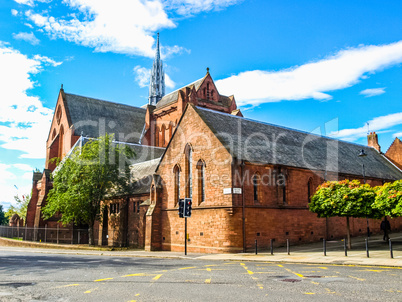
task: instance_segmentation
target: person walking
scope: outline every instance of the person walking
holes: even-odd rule
[[[389,238],[388,234],[391,229],[391,227],[389,221],[388,222],[387,217],[384,217],[384,219],[381,223],[380,227],[381,229],[384,233],[383,240],[388,242]]]

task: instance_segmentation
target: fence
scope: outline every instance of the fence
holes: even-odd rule
[[[89,233],[88,229],[80,229],[72,227],[58,227],[54,228],[44,227],[38,228],[34,227],[4,226],[0,226],[0,237],[10,238],[18,240],[30,241],[46,243],[65,244],[89,244]],[[128,239],[123,239],[122,233],[115,229],[111,229],[101,234],[103,238],[99,238],[99,228],[93,229],[94,235],[94,245],[99,245],[119,247],[130,245],[130,242],[127,242]],[[134,232],[128,232],[127,236],[138,239],[138,235]]]
[[[46,227],[42,228],[31,227],[7,226],[0,226],[0,237],[12,238],[17,240],[32,241],[47,243],[66,244],[88,244],[89,234],[87,229],[80,229],[68,227],[64,227],[50,228]],[[98,243],[97,232],[95,234],[95,246]]]
[[[378,257],[402,258],[402,236],[392,236],[392,239],[385,241],[380,238],[383,236],[377,236],[374,238],[356,237],[352,239],[352,248],[350,251],[347,247],[347,243],[346,239],[340,240],[324,240],[320,242],[298,245],[286,238],[286,244],[276,244],[274,240],[270,240],[269,245],[262,245],[256,238],[253,248],[246,251],[251,252],[252,250],[255,254],[259,253],[282,254],[303,254],[308,255],[319,254],[337,256],[341,256]]]

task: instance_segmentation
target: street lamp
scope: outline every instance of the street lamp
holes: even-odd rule
[[[368,217],[366,217],[367,225],[367,237],[370,237],[370,231]],[[363,179],[364,184],[366,183],[365,176],[365,168],[364,163],[362,163]],[[360,153],[358,155],[359,157],[363,157],[362,158],[367,156],[367,155],[364,150],[363,148]]]

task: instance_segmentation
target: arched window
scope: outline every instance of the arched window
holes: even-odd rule
[[[56,129],[54,129],[52,135],[52,141],[56,136]]]
[[[60,124],[62,113],[61,106],[59,105],[57,110],[56,117],[57,124]]]
[[[58,156],[60,159],[60,161],[63,157],[63,151],[64,145],[63,147],[64,139],[64,129],[63,124],[60,128],[59,135],[59,151]]]
[[[159,147],[159,134],[160,130],[159,132],[159,127],[156,127],[155,130],[155,146],[158,147]]]
[[[175,186],[175,193],[174,206],[177,206],[178,203],[180,198],[180,168],[177,164],[174,168]]]
[[[165,134],[166,130],[165,125],[162,125],[161,134],[161,147],[165,147]]]
[[[307,201],[309,202],[311,201],[311,197],[313,193],[313,185],[312,181],[313,182],[312,178],[309,178],[307,185],[307,197],[308,197]]]
[[[187,145],[185,150],[186,160],[186,197],[191,198],[192,198],[192,150],[190,145]]]
[[[207,86],[207,98],[209,101],[210,88],[210,84],[208,81]]]
[[[200,204],[205,201],[205,165],[204,161],[200,160],[199,160],[197,164],[198,176],[198,204]]]
[[[255,203],[256,203],[260,202],[260,191],[259,193],[260,187],[260,178],[259,174],[255,174],[252,179],[253,189],[253,199]]]
[[[173,128],[173,124],[171,122],[169,125],[169,136],[168,140],[169,142],[172,137]]]

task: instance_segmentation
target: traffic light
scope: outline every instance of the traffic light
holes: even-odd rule
[[[192,205],[192,199],[190,198],[185,198],[184,201],[184,209],[183,216],[186,217],[191,217]]]
[[[179,217],[181,218],[185,217],[183,216],[184,210],[184,201],[183,199],[179,199],[179,207],[178,214],[179,212]]]

